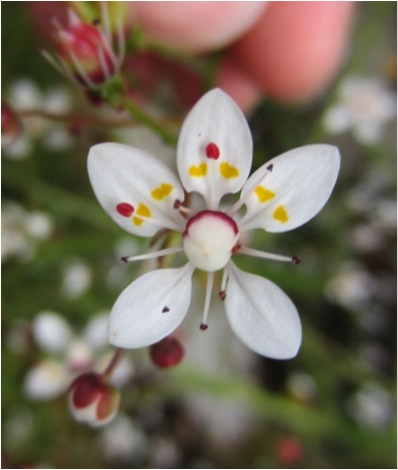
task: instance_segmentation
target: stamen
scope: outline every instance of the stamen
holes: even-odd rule
[[[210,301],[211,297],[214,278],[214,272],[208,272],[207,279],[206,289],[206,293],[203,318],[200,328],[201,330],[205,330],[208,328],[207,319],[210,305]]]
[[[143,260],[156,258],[172,254],[180,252],[183,250],[182,245],[172,247],[168,248],[154,252],[144,254],[135,256],[125,256],[121,258],[125,263]]]
[[[110,39],[111,41],[111,32],[109,14],[108,10],[107,3],[106,1],[101,1],[100,4],[101,11],[101,15],[104,27],[104,31],[109,41]]]
[[[56,17],[52,16],[51,15],[50,22],[50,23],[54,29],[58,32],[64,31],[64,28],[61,23]]]
[[[103,47],[98,46],[97,51],[99,59],[101,66],[102,72],[103,72],[106,79],[106,80],[110,80],[111,76],[111,72],[109,69],[105,56],[104,52],[102,48]]]
[[[72,72],[69,65],[66,62],[61,56],[58,56],[58,62],[63,72],[62,72],[64,76],[65,76],[69,79],[76,85],[80,87],[82,86],[81,82],[79,82],[75,75]]]
[[[190,208],[183,206],[181,202],[177,198],[174,203],[174,208],[179,210],[181,212],[179,213],[184,213],[188,215],[191,215],[193,212],[194,211]]]
[[[298,256],[292,256],[294,257],[281,255],[261,251],[249,248],[249,247],[242,246],[235,252],[238,254],[242,254],[250,256],[284,262],[290,262],[294,264],[298,264],[301,260]]]
[[[75,85],[81,85],[70,71],[69,67],[66,64],[62,59],[58,58],[58,60],[56,59],[52,56],[45,50],[40,49],[39,52],[60,74],[64,76],[68,79],[72,81]]]
[[[117,31],[118,49],[118,66],[119,68],[124,59],[125,53],[125,38],[123,24],[121,16],[119,16],[118,21]]]
[[[226,289],[228,278],[228,276],[227,269],[224,269],[223,272],[220,289],[219,294],[220,299],[223,301],[225,300],[226,296]]]
[[[101,42],[104,48],[106,53],[110,56],[113,64],[116,70],[119,66],[118,60],[117,58],[111,44],[105,34],[102,35],[102,40]]]
[[[88,88],[95,88],[96,86],[95,84],[90,78],[84,70],[80,62],[77,58],[76,56],[71,49],[68,49],[68,53],[71,58],[73,63],[78,71],[79,76],[82,78]]]
[[[252,194],[253,190],[261,183],[268,173],[272,171],[273,167],[273,164],[271,164],[266,167],[265,172],[261,171],[257,178],[255,178],[252,183],[247,190],[243,196],[230,207],[226,213],[228,215],[231,217],[237,212],[238,212]]]

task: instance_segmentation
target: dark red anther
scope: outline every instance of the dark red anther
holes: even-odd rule
[[[218,159],[220,155],[220,151],[217,145],[213,143],[209,143],[206,147],[206,154],[207,158],[212,159]]]
[[[296,265],[300,263],[301,262],[301,258],[298,256],[293,256],[291,261],[292,263],[292,264]]]
[[[226,292],[227,291],[223,290],[219,292],[219,296],[222,301],[224,301],[226,298]]]
[[[232,252],[233,254],[238,252],[241,247],[242,246],[238,243],[232,248]]]
[[[116,207],[117,212],[124,217],[129,217],[132,215],[134,211],[134,207],[131,205],[127,203],[119,203]]]
[[[208,326],[207,324],[203,323],[201,323],[200,328],[200,330],[204,331],[207,330]]]

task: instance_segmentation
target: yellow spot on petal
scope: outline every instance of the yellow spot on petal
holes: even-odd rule
[[[139,205],[135,213],[137,215],[141,215],[147,218],[150,218],[151,216],[151,212],[149,208],[143,204],[139,204]],[[140,226],[144,221],[144,220],[138,217],[133,217],[133,221],[135,225]]]
[[[164,196],[162,191],[161,188],[155,188],[151,193],[151,195],[154,199],[159,201],[163,199]]]
[[[207,173],[207,166],[206,162],[201,164],[197,166],[193,165],[189,168],[189,174],[194,177],[202,177],[206,175]]]
[[[162,183],[159,187],[155,188],[151,193],[151,195],[155,200],[160,201],[166,196],[170,194],[173,190],[173,186],[167,183]]]
[[[167,183],[163,183],[161,186],[161,188],[163,192],[164,195],[166,196],[170,194],[173,188],[173,186]]]
[[[258,186],[254,191],[259,200],[260,203],[264,203],[270,200],[275,197],[275,193],[268,189],[263,187],[264,186]]]
[[[225,162],[224,162],[220,164],[220,172],[223,177],[227,179],[239,177],[239,172],[237,168]]]
[[[289,219],[287,212],[283,205],[279,205],[275,210],[273,214],[274,219],[282,223],[286,223]]]

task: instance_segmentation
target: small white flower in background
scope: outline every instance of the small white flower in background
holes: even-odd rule
[[[349,400],[347,404],[348,410],[352,417],[360,424],[375,429],[384,429],[391,425],[395,415],[393,398],[390,392],[385,389],[384,387],[377,383],[371,381],[364,383],[361,389],[356,392]]]
[[[25,261],[31,259],[34,254],[36,245],[40,242],[49,238],[53,230],[53,224],[50,216],[43,212],[37,211],[30,212],[26,211],[24,207],[16,203],[5,203],[2,212],[2,241],[1,248],[2,262],[13,255]]]
[[[36,316],[32,324],[32,331],[33,337],[38,346],[49,356],[44,358],[29,371],[24,382],[25,393],[31,398],[39,400],[46,400],[54,398],[65,392],[75,377],[81,373],[92,369],[102,372],[110,360],[112,355],[106,346],[108,345],[106,332],[107,320],[107,315],[103,313],[94,316],[89,322],[81,335],[77,336],[61,315],[50,311],[44,311]],[[116,386],[120,387],[126,384],[134,374],[134,366],[126,355],[114,370],[111,377],[111,382]]]
[[[25,393],[31,398],[38,400],[51,400],[62,394],[68,386],[70,377],[67,368],[60,362],[56,360],[44,359],[31,369],[25,379],[24,385]]]
[[[111,343],[123,348],[137,348],[151,345],[172,333],[181,323],[189,307],[191,294],[191,277],[196,268],[207,272],[207,281],[204,312],[201,330],[206,328],[215,271],[223,270],[220,293],[231,328],[244,344],[261,355],[282,359],[295,356],[301,343],[301,325],[296,309],[290,299],[273,283],[261,277],[241,271],[231,260],[232,255],[241,254],[275,260],[297,263],[299,258],[257,251],[240,244],[243,232],[259,228],[272,232],[284,232],[302,225],[318,213],[329,198],[337,178],[340,164],[340,157],[337,148],[327,145],[312,145],[289,151],[263,165],[248,178],[252,161],[252,139],[245,117],[232,99],[218,88],[209,92],[195,105],[184,122],[179,139],[177,153],[177,166],[181,183],[165,164],[143,150],[116,143],[103,143],[91,148],[88,159],[89,177],[98,200],[114,221],[130,233],[144,237],[152,237],[160,228],[173,230],[182,233],[182,244],[153,253],[125,258],[126,262],[158,257],[184,251],[189,261],[181,268],[155,270],[142,276],[123,291],[113,308],[110,316],[109,337]],[[201,194],[205,203],[203,210],[196,211],[183,206],[184,190]],[[223,195],[241,191],[241,198],[227,210],[220,210],[219,205]],[[239,212],[245,204],[246,211],[242,217]]]
[[[348,262],[341,265],[340,269],[334,278],[329,281],[325,288],[325,292],[329,299],[352,310],[361,311],[371,298],[373,290],[374,283],[372,278],[366,270],[359,264],[351,262]]]
[[[373,78],[352,76],[344,79],[341,84],[338,90],[338,94],[337,103],[329,108],[324,117],[324,124],[327,131],[333,134],[338,134],[350,131],[352,132],[357,141],[365,145],[378,143],[383,136],[384,128],[396,115],[396,96],[393,92],[389,90],[386,84],[378,78]]]
[[[19,160],[27,157],[32,150],[34,141],[40,139],[42,144],[47,148],[51,150],[60,150],[70,147],[72,140],[68,130],[64,125],[60,125],[49,120],[40,118],[37,115],[33,116],[20,116],[19,112],[38,110],[56,113],[64,113],[69,111],[72,103],[71,96],[67,89],[62,87],[56,87],[42,92],[34,82],[29,79],[21,78],[14,81],[5,95],[7,100],[12,106],[17,116],[19,116],[23,125],[22,131],[18,137],[10,143],[4,146],[4,155],[10,159]]]
[[[149,451],[149,443],[145,434],[137,427],[135,427],[129,417],[122,415],[118,415],[112,423],[103,430],[100,436],[100,450],[106,459],[112,461],[117,460],[128,461],[134,458],[136,462],[141,458],[146,458]]]
[[[63,270],[63,274],[62,278],[61,287],[63,294],[66,298],[73,299],[77,298],[81,296],[88,290],[91,285],[92,281],[92,275],[90,267],[84,262],[78,259],[76,259],[68,263]]]

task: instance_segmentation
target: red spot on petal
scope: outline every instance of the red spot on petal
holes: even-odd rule
[[[121,215],[125,217],[129,217],[133,214],[134,210],[134,207],[131,205],[127,203],[121,203],[116,206],[116,208],[117,212]]]
[[[218,159],[220,155],[220,151],[217,145],[213,143],[209,143],[206,147],[206,154],[207,158],[212,159]]]

